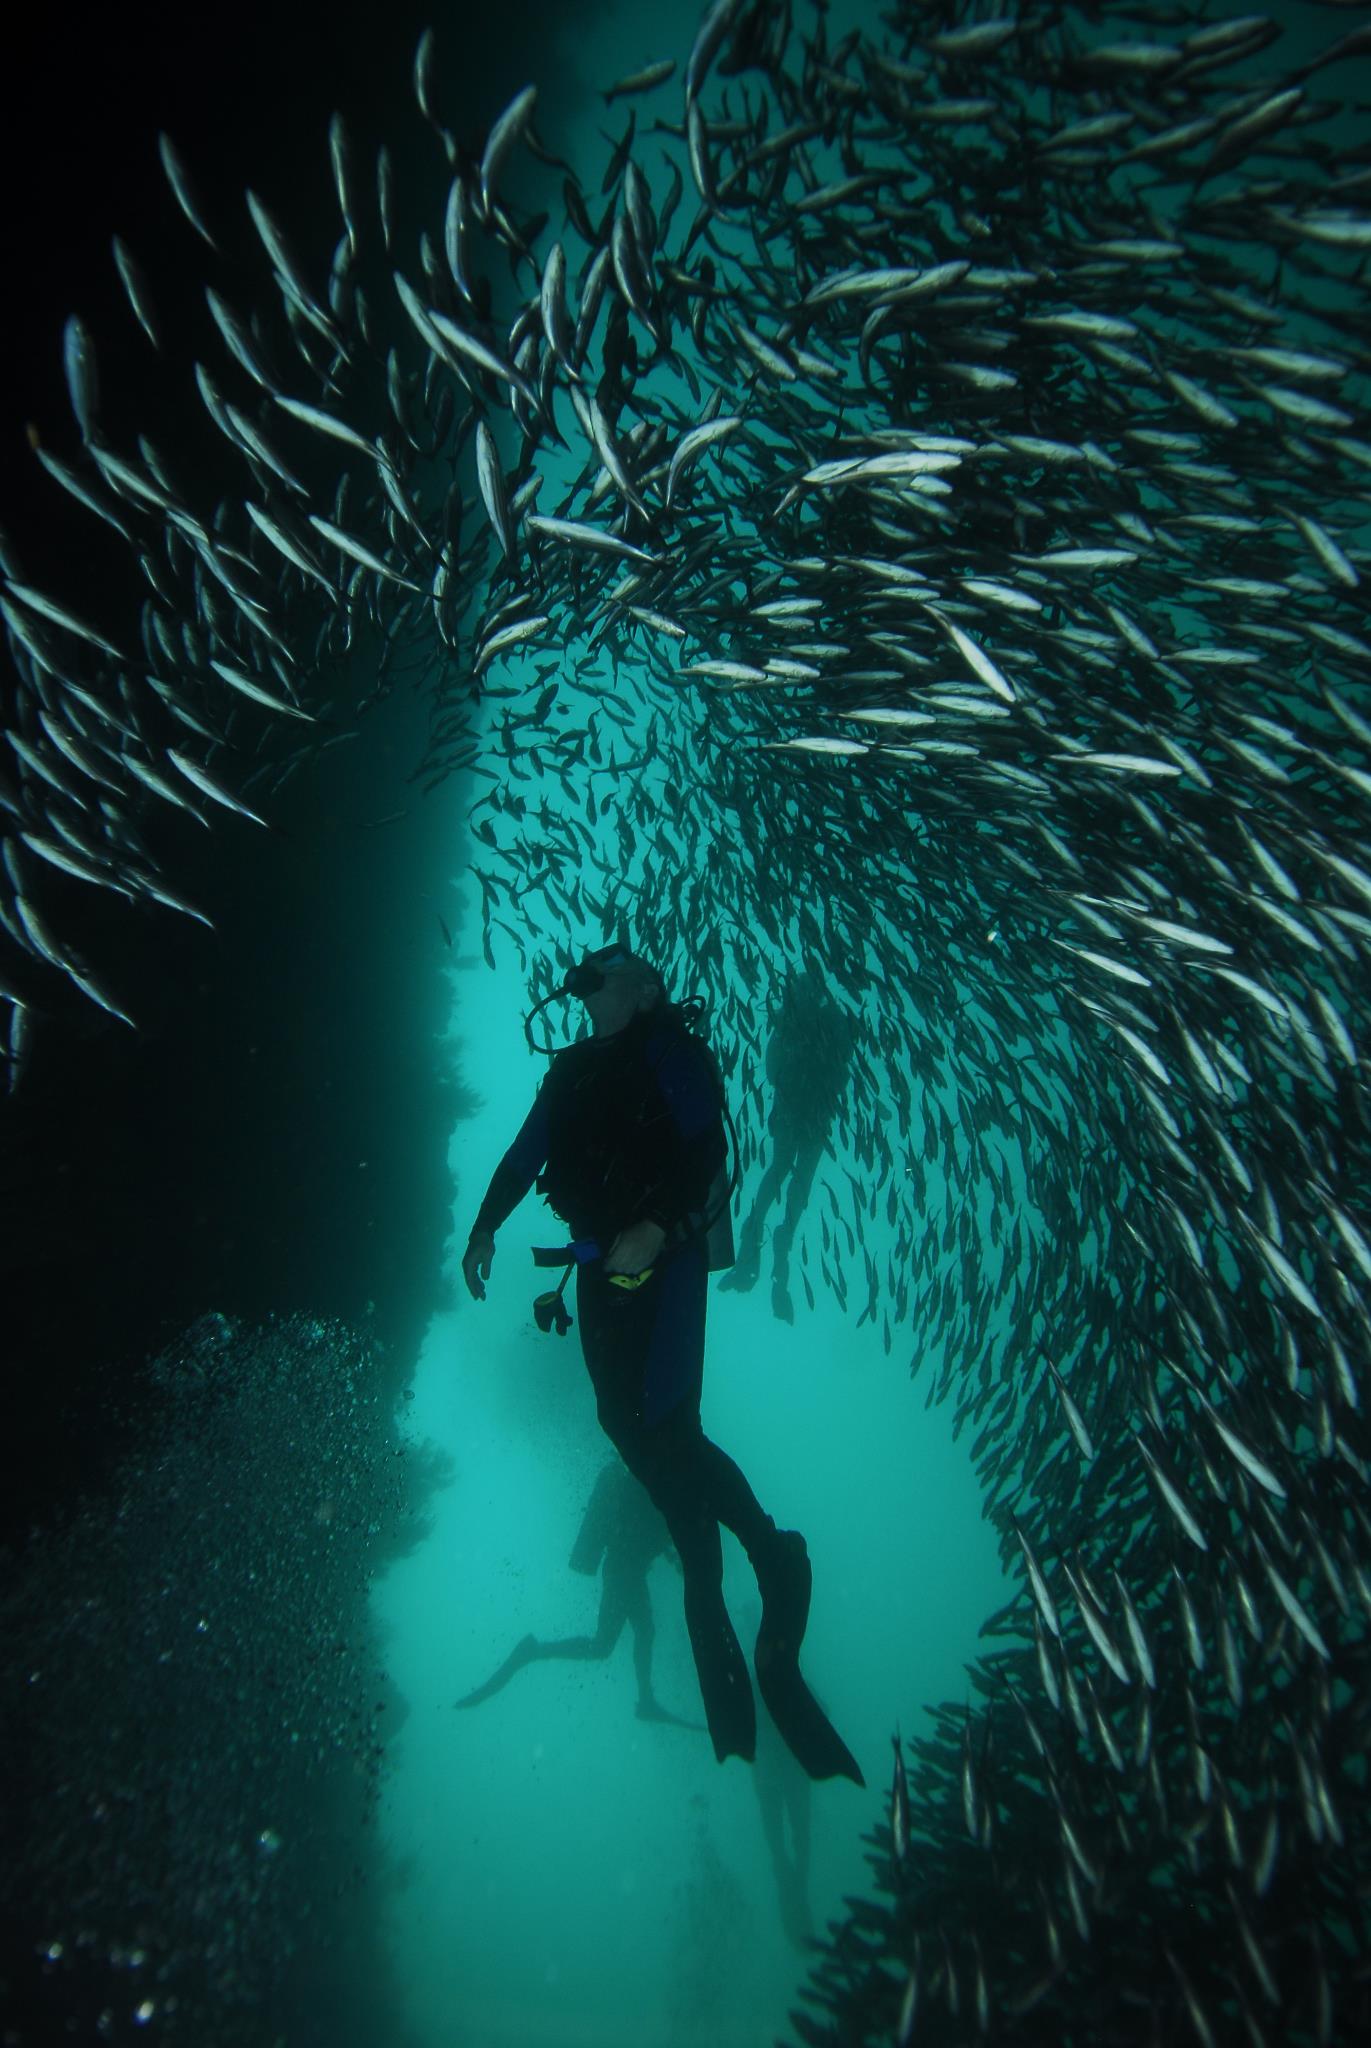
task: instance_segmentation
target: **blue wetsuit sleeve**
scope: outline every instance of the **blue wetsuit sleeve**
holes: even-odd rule
[[[472,1235],[482,1231],[494,1235],[528,1192],[548,1159],[549,1119],[545,1085],[540,1090],[523,1125],[495,1171],[472,1228]]]
[[[654,1067],[658,1085],[680,1141],[673,1157],[647,1196],[641,1215],[669,1231],[692,1214],[704,1209],[715,1174],[727,1158],[717,1085],[704,1056],[687,1042],[671,1045]]]

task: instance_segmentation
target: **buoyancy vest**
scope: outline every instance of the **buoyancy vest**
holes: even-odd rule
[[[671,1016],[647,1011],[610,1037],[582,1040],[556,1054],[547,1078],[548,1153],[536,1186],[577,1237],[594,1236],[605,1244],[644,1213],[659,1186],[677,1187],[688,1170],[684,1142],[657,1078],[657,1063],[685,1043],[700,1059],[719,1100],[718,1147],[700,1186],[690,1186],[693,1214],[708,1213],[707,1202],[724,1158],[721,1081],[710,1048]]]

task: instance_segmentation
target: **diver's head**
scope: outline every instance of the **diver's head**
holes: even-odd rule
[[[656,1008],[664,1000],[665,992],[661,977],[651,965],[622,946],[611,945],[589,955],[568,978],[571,991],[584,1003],[594,1037],[608,1037],[624,1029],[637,1015]]]
[[[526,1015],[523,1028],[530,1047],[538,1052],[555,1055],[559,1047],[537,1041],[532,1030],[534,1019],[550,1005],[570,994],[585,1003],[593,1036],[606,1037],[621,1032],[637,1015],[667,1007],[666,987],[658,971],[624,945],[612,943],[586,955],[573,966],[563,982],[541,998]]]

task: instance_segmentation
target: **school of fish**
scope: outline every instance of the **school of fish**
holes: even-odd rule
[[[898,0],[838,38],[823,8],[713,0],[690,48],[608,88],[632,107],[598,178],[556,160],[539,133],[536,83],[495,118],[478,159],[443,125],[440,51],[426,33],[413,72],[433,173],[407,190],[390,151],[362,166],[338,117],[328,135],[340,239],[304,255],[257,193],[245,201],[264,267],[255,307],[206,288],[224,356],[192,371],[237,494],[202,504],[147,438],[119,450],[103,435],[94,338],[74,316],[64,339],[75,432],[47,475],[127,541],[143,609],[136,647],[28,581],[12,540],[0,555],[0,611],[17,686],[0,791],[8,1083],[20,1086],[33,1020],[69,992],[130,1024],[131,999],[62,933],[72,885],[201,916],[154,867],[138,822],[159,804],[233,831],[269,821],[275,791],[388,689],[423,691],[432,722],[417,787],[467,776],[487,953],[508,940],[542,995],[564,934],[627,928],[669,975],[707,990],[724,1065],[758,1061],[756,980],[817,959],[863,1024],[838,1178],[825,1181],[817,1280],[955,1404],[1021,1594],[989,1623],[971,1710],[939,1709],[931,1736],[896,1744],[889,1810],[868,1838],[873,1887],[829,1933],[790,2025],[804,2042],[1322,2042],[1371,2038],[1370,1618],[1371,1138],[1364,1040],[1371,978],[1371,124],[1371,27],[1333,4],[1222,18],[1179,0],[1001,11]],[[206,219],[187,160],[162,136],[167,179],[209,262],[235,227]],[[113,256],[147,346],[167,347],[153,279],[118,239]],[[753,1092],[740,1108],[749,1165],[763,1127]]]

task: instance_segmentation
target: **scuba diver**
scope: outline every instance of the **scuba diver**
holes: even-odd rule
[[[794,1240],[835,1115],[843,1097],[858,1030],[857,1020],[830,998],[822,977],[812,968],[804,968],[789,981],[767,1045],[766,1072],[773,1094],[770,1128],[774,1153],[743,1229],[738,1261],[720,1283],[725,1290],[750,1291],[759,1277],[762,1225],[788,1174],[791,1178],[783,1220],[773,1242],[773,1313],[793,1323],[793,1305],[789,1291],[789,1262]]]
[[[484,1300],[498,1230],[534,1183],[575,1235],[572,1245],[534,1252],[537,1263],[564,1265],[561,1287],[535,1305],[541,1327],[569,1328],[561,1293],[573,1268],[582,1345],[602,1428],[663,1515],[682,1566],[686,1621],[715,1755],[755,1759],[756,1713],[747,1667],[723,1599],[721,1524],[738,1537],[756,1574],[763,1610],[753,1661],[763,1701],[788,1747],[813,1779],[844,1775],[864,1785],[859,1766],[810,1693],[797,1662],[811,1604],[811,1566],[802,1534],[777,1529],[733,1460],[702,1433],[701,1415],[707,1275],[731,1256],[722,1080],[708,1045],[688,1028],[687,1006],[669,1003],[659,974],[625,946],[613,944],[588,955],[524,1020],[531,1045],[531,1019],[559,996],[574,995],[585,1004],[592,1035],[554,1053],[525,1123],[493,1174],[463,1257],[463,1275],[474,1299]]]
[[[543,1641],[526,1634],[495,1673],[483,1684],[454,1703],[459,1707],[472,1707],[495,1695],[527,1663],[545,1659],[605,1660],[611,1655],[627,1623],[632,1627],[638,1696],[636,1711],[639,1718],[696,1727],[662,1707],[652,1692],[651,1669],[655,1633],[648,1584],[648,1569],[659,1554],[674,1558],[667,1525],[641,1486],[616,1458],[605,1465],[595,1482],[569,1562],[571,1570],[593,1577],[603,1567],[600,1609],[595,1635]]]

